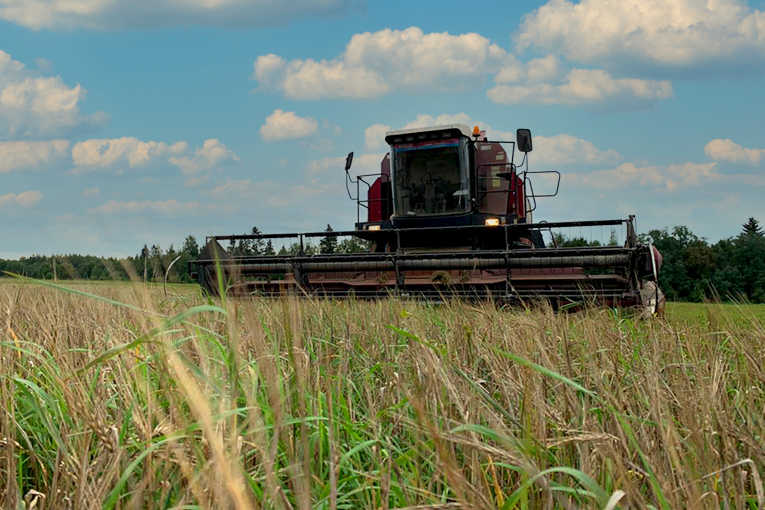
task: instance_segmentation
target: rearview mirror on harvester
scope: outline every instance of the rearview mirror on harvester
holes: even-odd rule
[[[346,160],[345,166],[345,170],[347,173],[350,169],[352,164],[354,152],[350,152],[347,157]]]
[[[531,133],[529,129],[517,129],[516,136],[516,143],[520,152],[527,153],[532,151],[532,138]]]
[[[358,200],[358,180],[354,181],[349,172],[352,164],[354,152],[350,152],[346,159],[345,167],[346,177],[345,182],[348,195],[351,200]],[[349,182],[357,185],[357,197],[353,197],[349,186]]]

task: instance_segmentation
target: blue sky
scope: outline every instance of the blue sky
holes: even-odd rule
[[[637,215],[639,230],[684,224],[712,241],[735,234],[750,215],[765,222],[765,97],[765,4],[760,1],[645,0],[639,3],[601,0],[530,2],[366,2],[362,0],[190,0],[186,2],[103,0],[0,0],[0,217],[3,242],[0,257],[73,252],[118,256],[137,253],[144,244],[179,245],[185,237],[244,232],[256,225],[265,232],[322,230],[329,222],[336,229],[351,229],[357,211],[344,192],[342,163],[348,151],[355,151],[355,171],[374,172],[386,150],[382,138],[386,129],[455,122],[481,125],[497,137],[511,137],[518,127],[531,128],[536,146],[530,156],[531,169],[557,169],[564,175],[560,196],[540,202],[535,220],[602,219]]]

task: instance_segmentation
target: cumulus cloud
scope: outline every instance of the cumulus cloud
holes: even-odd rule
[[[444,125],[459,124],[465,125],[469,127],[478,126],[482,130],[486,132],[487,137],[491,140],[506,141],[510,141],[514,140],[514,134],[510,132],[505,132],[494,129],[487,123],[474,119],[470,116],[464,113],[459,113],[455,114],[442,114],[435,117],[428,115],[419,115],[413,120],[408,122],[402,127],[397,129],[410,129]]]
[[[561,134],[551,137],[533,136],[534,150],[532,155],[534,164],[550,165],[548,166],[567,164],[582,164],[593,165],[612,164],[618,162],[621,158],[618,152],[612,149],[604,151],[600,150],[591,142],[566,134]]]
[[[287,61],[275,54],[261,55],[254,64],[254,75],[263,89],[283,91],[286,96],[293,99],[357,98],[375,97],[395,91],[422,93],[462,91],[479,87],[485,82],[487,74],[494,74],[515,58],[480,34],[451,35],[445,32],[424,34],[420,28],[411,27],[404,30],[385,30],[354,35],[341,55],[332,60],[298,59]]]
[[[91,170],[111,168],[118,164],[126,164],[131,168],[146,165],[154,158],[164,156],[184,153],[188,148],[187,143],[182,141],[169,145],[163,142],[144,142],[132,137],[124,137],[117,139],[92,139],[77,143],[72,149],[72,156],[75,166],[74,173],[80,173]]]
[[[126,0],[0,0],[0,18],[35,30],[46,29],[68,29],[83,28],[97,30],[141,29],[168,26],[207,25],[240,29],[282,25],[297,19],[313,17],[328,17],[344,15],[363,8],[362,0],[294,0],[287,2],[276,0],[187,0],[180,2],[173,0],[141,1],[137,2]]]
[[[43,196],[39,191],[27,191],[18,194],[10,193],[0,196],[0,207],[12,204],[18,205],[25,208],[36,204],[42,200]]]
[[[79,84],[74,87],[68,87],[60,77],[41,77],[30,71],[20,62],[13,60],[9,55],[0,49],[0,136],[17,138],[22,137],[54,136],[62,134],[83,125],[101,125],[109,118],[104,112],[98,112],[90,116],[82,116],[78,104],[85,98],[86,92]]]
[[[233,151],[229,149],[217,139],[207,139],[201,148],[196,148],[193,155],[189,156],[175,157],[170,157],[170,162],[175,165],[186,175],[192,175],[204,171],[210,170],[220,165],[231,164],[242,160]]]
[[[343,53],[332,60],[295,59],[288,61],[275,54],[261,55],[254,64],[254,78],[260,82],[260,89],[280,91],[292,99],[311,100],[333,98],[369,98],[391,93],[423,93],[456,92],[480,88],[491,75],[497,85],[486,93],[491,101],[503,104],[518,104],[522,103],[579,105],[606,104],[605,109],[642,109],[652,106],[658,100],[672,97],[671,82],[628,78],[615,78],[600,69],[570,69],[553,54],[523,62],[477,33],[454,35],[446,33],[424,33],[420,28],[412,27],[405,30],[384,30],[354,35]]]
[[[716,161],[743,162],[754,164],[758,164],[761,160],[765,159],[765,149],[753,149],[745,148],[729,139],[716,139],[711,141],[706,145],[704,150],[706,155]]]
[[[646,109],[655,105],[657,101],[671,98],[673,94],[671,82],[667,80],[660,81],[631,78],[616,79],[602,70],[586,69],[573,69],[556,79],[546,76],[547,81],[537,81],[529,78],[527,74],[520,73],[516,76],[509,72],[500,77],[504,81],[487,91],[487,97],[493,102],[509,105],[523,104],[560,105],[576,106],[583,105],[593,106],[597,109],[620,110]],[[515,83],[510,83],[512,79],[520,80]]]
[[[54,140],[46,142],[32,142],[22,141],[0,142],[0,173],[23,169],[39,169],[43,166],[64,157],[68,154],[69,142],[65,140]]]
[[[100,191],[98,187],[97,187],[90,189],[86,189],[82,191],[83,196],[96,196],[100,194]]]
[[[142,202],[136,201],[118,201],[112,200],[99,207],[88,209],[89,213],[114,215],[115,214],[131,214],[154,213],[162,215],[187,214],[194,214],[214,209],[214,206],[203,206],[198,202],[194,201],[188,202],[180,202],[174,199],[164,201],[155,201],[147,200]]]
[[[385,145],[386,145],[384,140],[386,132],[391,131],[391,125],[375,124],[365,129],[365,147],[368,149],[377,149]]]
[[[266,117],[265,124],[261,126],[260,131],[263,141],[270,142],[288,140],[309,137],[316,134],[318,130],[318,123],[313,117],[299,117],[295,112],[291,111],[286,112],[280,109],[276,109],[272,114]]]
[[[691,1],[685,0],[645,0],[638,2],[603,0],[583,0],[577,3],[567,0],[552,0],[526,16],[515,38],[518,48],[534,47],[543,51],[565,56],[568,60],[617,68],[633,68],[636,64],[660,67],[665,71],[715,64],[747,66],[753,63],[761,63],[765,52],[765,13],[748,7],[746,0]]]
[[[706,182],[718,180],[720,176],[716,171],[716,163],[700,164],[688,162],[683,164],[673,164],[666,166],[647,165],[639,167],[632,163],[625,163],[613,169],[595,171],[586,173],[564,174],[562,180],[564,184],[573,188],[603,190],[611,190],[623,188],[646,187],[656,189],[665,189],[673,193],[681,187],[698,186]]]
[[[124,137],[117,139],[92,139],[77,143],[72,149],[73,168],[72,173],[79,174],[95,170],[116,169],[116,173],[120,175],[124,173],[123,165],[132,168],[143,167],[158,160],[176,166],[186,177],[185,187],[197,186],[209,181],[209,175],[200,175],[222,165],[238,162],[240,158],[217,139],[207,139],[202,147],[198,147],[192,152],[184,140],[171,144],[151,141],[145,142],[133,137]]]

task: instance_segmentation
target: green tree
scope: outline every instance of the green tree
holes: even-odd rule
[[[250,254],[255,255],[264,255],[266,247],[266,242],[262,239],[254,239],[250,241]],[[262,235],[262,233],[257,226],[253,226],[250,233],[252,235]]]
[[[765,237],[755,231],[749,231],[740,235],[734,242],[733,261],[741,276],[743,294],[751,301],[760,303],[765,302]]]
[[[762,228],[759,226],[759,222],[753,217],[750,217],[747,223],[744,224],[743,227],[742,235],[757,235],[762,236],[763,234]]]
[[[336,236],[328,235],[324,237],[323,236],[319,244],[319,252],[323,254],[331,254],[337,252],[338,244],[338,240]],[[329,224],[328,224],[325,232],[330,233],[334,231]]]
[[[709,291],[714,258],[710,252],[706,240],[697,238],[686,226],[678,226],[673,228],[671,234],[666,228],[662,230],[653,230],[638,237],[641,243],[655,245],[663,256],[663,264],[659,274],[659,284],[668,300],[683,301],[701,300]]]
[[[195,237],[191,235],[188,235],[185,240],[181,251],[191,256],[196,258],[199,254],[200,250],[199,246]]]
[[[554,243],[559,247],[578,247],[597,246],[601,246],[601,243],[597,240],[589,241],[583,237],[574,237],[570,238],[561,233],[554,233]]]
[[[370,242],[354,237],[343,239],[343,240],[339,242],[337,249],[337,253],[361,253],[369,251],[370,247]]]

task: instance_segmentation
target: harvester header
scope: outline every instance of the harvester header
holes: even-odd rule
[[[346,158],[346,190],[358,209],[355,228],[349,231],[266,235],[218,236],[210,238],[195,264],[201,287],[213,294],[221,292],[275,296],[291,293],[339,298],[351,296],[370,298],[397,296],[436,300],[452,297],[509,301],[543,298],[557,305],[585,300],[617,305],[644,305],[657,312],[663,299],[655,281],[662,258],[655,248],[638,244],[633,217],[621,220],[537,223],[532,220],[538,199],[557,195],[561,177],[558,171],[529,171],[528,158],[533,146],[530,130],[518,129],[515,141],[489,140],[481,129],[457,124],[390,131],[384,137],[391,149],[381,162],[380,173],[352,176],[353,152]],[[625,233],[623,246],[563,246],[553,233],[554,229],[619,228]],[[290,254],[233,254],[226,251],[218,242],[260,241],[291,238],[296,248]],[[310,240],[325,237],[354,237],[365,251],[352,253],[307,253]],[[531,178],[542,174],[555,184],[553,193],[535,193]]]

